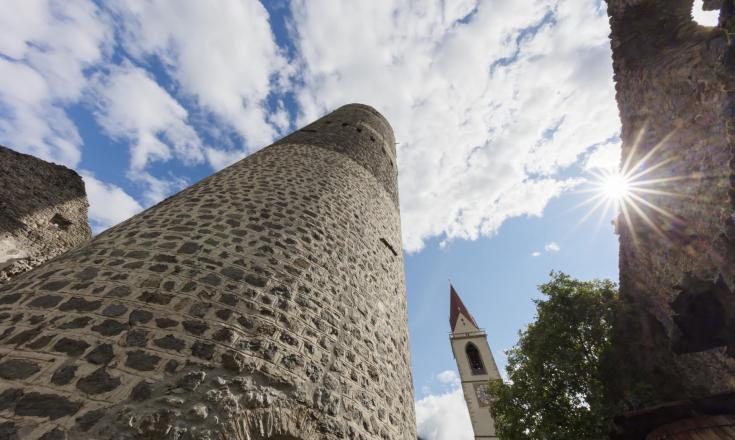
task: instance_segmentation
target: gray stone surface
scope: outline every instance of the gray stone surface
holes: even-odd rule
[[[58,437],[100,439],[364,439],[416,439],[409,354],[403,264],[401,246],[393,136],[389,124],[370,107],[349,104],[300,131],[206,179],[100,235],[87,244],[14,279],[0,289],[0,333],[0,365],[8,365],[7,380],[0,381],[0,422],[10,434],[29,439]],[[52,415],[43,415],[40,396],[57,405]],[[7,341],[28,330],[26,343],[11,344]]]
[[[15,152],[0,145],[0,283],[39,264],[89,240],[92,234],[87,219],[88,204],[83,181],[77,173],[65,167],[47,162],[31,156]]]
[[[657,192],[641,193],[640,212],[631,208],[617,221],[620,240],[620,289],[626,308],[616,324],[616,341],[628,410],[637,410],[667,403],[735,392],[735,222],[735,190],[733,186],[735,126],[733,119],[735,81],[732,45],[727,36],[733,29],[701,27],[691,19],[692,0],[608,0],[617,96],[623,127],[623,163],[638,164],[637,172],[646,171],[638,180],[658,182],[650,187]],[[732,26],[732,1],[722,12],[721,22]]]

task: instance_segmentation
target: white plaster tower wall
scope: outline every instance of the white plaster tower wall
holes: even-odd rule
[[[488,392],[489,380],[501,378],[487,340],[487,335],[477,324],[460,299],[453,287],[450,287],[450,325],[451,331],[450,338],[453,354],[457,364],[464,396],[466,401],[476,440],[496,439],[494,421],[490,412],[491,397]]]

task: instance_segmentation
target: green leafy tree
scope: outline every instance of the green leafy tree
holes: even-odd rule
[[[490,391],[495,399],[491,408],[499,437],[504,440],[530,439],[537,440],[578,440],[607,438],[611,428],[612,415],[616,414],[607,387],[615,372],[610,364],[612,325],[617,299],[617,285],[609,280],[578,281],[561,272],[552,272],[550,282],[538,287],[547,298],[535,301],[537,308],[536,321],[520,334],[519,343],[508,352],[507,376],[508,384],[498,379],[490,382]]]

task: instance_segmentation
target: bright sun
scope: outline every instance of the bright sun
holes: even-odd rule
[[[635,193],[639,191],[638,184],[633,180],[636,176],[632,176],[618,171],[606,170],[598,173],[592,173],[593,178],[587,181],[587,188],[580,191],[588,193],[592,195],[577,206],[591,205],[589,210],[580,221],[580,223],[585,221],[596,212],[600,209],[600,217],[598,224],[612,212],[614,216],[621,212],[625,215],[629,206],[637,209],[636,201],[641,198]]]
[[[650,160],[675,132],[671,132],[652,148],[640,155],[636,154],[638,143],[645,133],[643,128],[638,134],[625,160],[617,171],[617,165],[590,170],[591,178],[586,180],[586,187],[579,191],[591,195],[576,206],[589,206],[587,213],[580,220],[580,225],[596,212],[599,212],[598,225],[612,214],[616,222],[620,220],[629,226],[635,221],[645,224],[661,237],[667,237],[662,225],[672,221],[680,221],[675,215],[656,203],[664,197],[684,197],[671,189],[676,186],[672,182],[687,180],[688,176],[655,177],[654,172],[668,164],[672,159],[671,157],[656,163]],[[636,228],[630,228],[633,237],[636,241]]]
[[[605,175],[601,180],[601,189],[605,196],[613,201],[618,202],[625,198],[630,193],[630,184],[623,174],[616,174]]]

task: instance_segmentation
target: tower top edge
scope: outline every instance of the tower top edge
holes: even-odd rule
[[[328,149],[345,155],[370,172],[386,190],[397,208],[398,206],[397,159],[393,129],[386,117],[370,106],[358,103],[350,103],[339,107],[311,123],[276,142],[276,144],[301,144]]]
[[[369,105],[361,103],[348,103],[337,108],[336,110],[347,109],[360,109],[371,113],[376,116],[380,118],[389,125],[390,125],[386,117],[373,107]]]
[[[369,105],[360,103],[349,103],[336,108],[331,114],[336,114],[345,111],[360,111],[365,112],[378,119],[384,126],[379,129],[373,125],[373,128],[377,130],[383,137],[387,147],[390,149],[395,158],[395,137],[392,125],[390,123],[386,117],[373,107]]]

